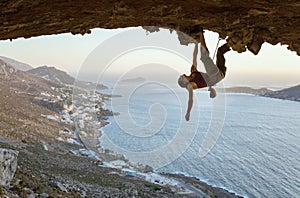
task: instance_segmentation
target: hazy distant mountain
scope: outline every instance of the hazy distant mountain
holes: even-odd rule
[[[19,70],[25,71],[29,70],[34,68],[33,67],[29,65],[15,60],[7,57],[1,56],[0,55],[0,60],[1,60],[9,64],[15,68]]]
[[[69,85],[73,85],[76,79],[65,72],[55,68],[56,67],[40,66],[42,67],[35,68],[28,71],[30,73],[38,76],[48,80],[55,81],[53,82],[61,83]],[[88,89],[88,88],[92,87],[96,87],[99,89],[103,89],[107,88],[107,87],[101,84],[97,84],[97,85],[94,83],[82,81],[76,81],[76,85],[80,87]]]
[[[262,96],[270,97],[274,98],[290,100],[296,101],[300,101],[300,85],[298,85],[296,86],[281,90],[263,94]]]
[[[0,87],[7,87],[12,91],[29,95],[39,94],[44,91],[45,92],[46,91],[50,93],[54,91],[50,88],[53,87],[60,87],[62,86],[54,82],[50,82],[44,79],[24,71],[18,70],[11,65],[1,60],[0,61]]]
[[[122,80],[122,82],[136,83],[140,83],[145,81],[146,79],[142,77],[138,77],[136,78],[131,78]]]
[[[231,88],[226,88],[224,89],[226,93],[244,93],[258,95],[265,94],[271,92],[272,92],[272,90],[265,88],[256,89],[249,87],[229,87]]]
[[[32,74],[36,75],[45,79],[46,79],[60,83],[69,84],[69,85],[74,83],[75,79],[71,76],[66,73],[66,72],[56,69],[55,67],[42,66],[37,68],[36,68],[26,71]]]

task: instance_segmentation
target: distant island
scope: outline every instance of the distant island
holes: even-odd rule
[[[242,93],[258,95],[265,94],[273,91],[271,90],[266,88],[262,88],[256,89],[249,87],[228,87],[230,88],[219,89],[220,92],[224,91],[226,93]]]
[[[261,95],[262,96],[274,98],[287,100],[298,101],[300,102],[300,84],[289,88],[283,89],[282,90],[269,92]]]
[[[295,101],[300,101],[300,85],[296,85],[298,86],[295,86],[277,91],[274,91],[267,88],[261,88],[257,89],[249,87],[231,87],[222,89],[218,89],[219,92],[232,93],[241,93],[257,95],[265,97],[275,98],[279,99]]]
[[[133,83],[139,83],[144,82],[147,80],[145,78],[141,77],[137,77],[135,78],[131,78],[122,80],[122,82]]]

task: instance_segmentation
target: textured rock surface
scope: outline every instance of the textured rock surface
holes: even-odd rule
[[[300,11],[300,4],[299,0],[289,0],[285,1],[277,0],[213,0],[209,1],[199,0],[189,0],[185,1],[173,0],[148,0],[136,1],[126,0],[122,1],[102,0],[92,0],[88,1],[80,0],[75,1],[39,0],[32,1],[26,0],[1,0],[0,5],[1,9],[0,14],[0,39],[14,39],[20,37],[26,38],[34,36],[71,32],[75,34],[80,33],[89,33],[91,28],[101,27],[110,29],[137,26],[157,26],[175,29],[186,33],[195,38],[200,25],[209,30],[219,33],[220,37],[224,38],[228,36],[227,40],[233,49],[239,52],[243,52],[247,49],[251,51],[256,55],[259,51],[262,43],[267,42],[271,44],[287,44],[290,50],[295,51],[300,55]],[[190,41],[181,41],[182,45]]]
[[[18,151],[14,151],[14,150],[0,148],[0,185],[4,186],[8,185],[13,178],[16,170],[17,168],[17,161]]]
[[[0,61],[0,79],[9,79],[11,75],[16,73],[17,71],[18,70],[8,64],[1,60]]]

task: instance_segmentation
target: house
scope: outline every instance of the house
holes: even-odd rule
[[[136,177],[137,176],[137,172],[133,170],[127,169],[122,169],[122,173],[126,175],[127,176],[131,176]]]
[[[114,165],[114,166],[118,168],[122,168],[128,165],[127,164],[125,161],[121,160],[113,160],[115,161],[110,161],[110,163]]]

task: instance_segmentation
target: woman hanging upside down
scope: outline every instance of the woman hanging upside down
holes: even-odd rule
[[[230,50],[230,49],[226,42],[225,44],[218,48],[217,54],[216,65],[213,61],[209,56],[209,52],[207,47],[205,41],[203,33],[203,29],[199,34],[199,38],[201,46],[200,50],[201,52],[201,61],[203,62],[206,72],[207,73],[199,72],[197,69],[197,59],[196,61],[198,50],[198,43],[195,46],[193,57],[193,64],[191,67],[191,74],[188,76],[184,74],[179,76],[178,82],[179,86],[188,90],[189,94],[188,106],[185,118],[188,122],[190,118],[190,114],[193,104],[193,90],[202,88],[209,87],[210,94],[210,98],[216,97],[216,91],[211,87],[219,82],[224,78],[226,74],[226,70],[224,54]]]

